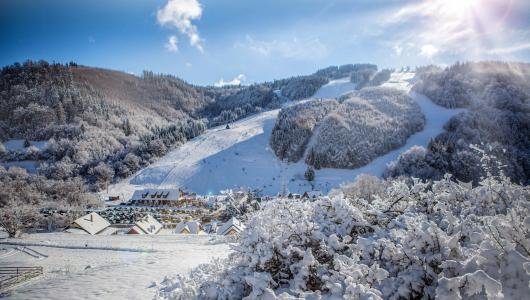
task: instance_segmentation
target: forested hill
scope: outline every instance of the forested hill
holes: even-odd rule
[[[12,151],[0,143],[0,157],[4,162],[15,161],[36,161],[40,163],[39,173],[49,178],[64,179],[80,176],[85,178],[95,188],[101,188],[116,177],[126,177],[165,153],[168,149],[200,134],[209,126],[227,123],[266,109],[278,108],[284,101],[301,99],[310,96],[321,86],[329,81],[329,77],[312,74],[246,86],[204,87],[191,85],[174,76],[157,74],[145,70],[141,76],[111,70],[82,66],[72,63],[66,65],[53,63],[28,61],[3,67],[0,74],[0,140],[4,143],[12,138],[33,141],[48,141],[41,150],[30,146]]]
[[[420,68],[417,72],[417,82],[413,89],[429,97],[434,102],[447,108],[465,107],[467,111],[452,118],[445,127],[446,131],[431,141],[426,149],[415,148],[402,154],[398,161],[390,166],[387,175],[392,176],[408,175],[425,179],[440,178],[447,173],[464,182],[472,181],[476,183],[482,178],[488,175],[485,171],[484,164],[508,176],[511,180],[525,184],[530,183],[530,63],[484,62],[469,62],[467,63],[457,63],[444,69],[433,67]],[[486,150],[494,160],[485,162],[477,154],[476,147]]]
[[[122,72],[71,65],[49,64],[45,62],[27,62],[4,67],[0,76],[1,108],[2,123],[0,130],[0,138],[4,140],[10,138],[23,138],[41,140],[52,138],[73,137],[71,131],[92,126],[113,131],[118,128],[123,136],[140,136],[153,132],[154,128],[162,128],[173,122],[188,120],[193,112],[205,106],[210,101],[194,88],[188,84],[175,78],[159,76],[147,73],[141,78]]]

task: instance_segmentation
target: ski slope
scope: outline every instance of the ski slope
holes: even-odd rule
[[[343,183],[354,180],[357,175],[364,173],[381,176],[387,164],[398,157],[400,153],[415,145],[426,146],[431,139],[443,131],[443,126],[452,116],[461,111],[448,109],[436,105],[424,96],[412,93],[412,97],[417,101],[426,117],[425,129],[409,137],[405,145],[374,160],[366,166],[354,170],[338,169],[317,169],[313,188],[305,179],[303,175],[308,166],[304,162],[290,163],[280,161],[269,147],[269,141],[279,110],[267,111],[235,122],[228,130],[222,126],[208,130],[202,135],[171,151],[157,162],[142,170],[127,180],[109,187],[109,195],[121,195],[123,199],[128,199],[134,190],[149,187],[172,188],[181,188],[201,194],[217,194],[222,190],[238,188],[260,189],[264,195],[275,195],[286,186],[290,192],[301,193],[314,189],[325,193]],[[354,90],[355,86],[346,79],[338,79],[330,82],[317,91],[314,98],[333,98]],[[402,89],[409,92],[414,73],[394,73],[384,86]]]

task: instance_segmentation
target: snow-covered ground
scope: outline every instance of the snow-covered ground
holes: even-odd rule
[[[345,78],[330,81],[329,83],[321,87],[315,94],[312,98],[334,98],[346,93],[350,92],[354,90],[357,84],[351,83],[349,76]]]
[[[21,168],[26,169],[27,172],[32,174],[36,174],[38,169],[40,165],[40,161],[30,160],[24,160],[20,161],[15,161],[5,162],[1,164],[7,169],[11,167],[17,167]]]
[[[278,160],[269,146],[269,140],[279,109],[258,114],[236,122],[227,130],[223,126],[211,129],[202,135],[172,151],[155,163],[139,172],[130,178],[109,187],[109,195],[121,195],[123,199],[128,199],[134,190],[149,187],[172,188],[180,187],[201,194],[215,194],[226,189],[244,187],[261,189],[264,195],[276,195],[286,184],[290,192],[302,193],[312,189],[303,175],[308,166],[302,161],[297,163],[288,163]],[[425,129],[411,136],[403,146],[376,159],[366,166],[354,170],[336,169],[322,169],[316,171],[314,189],[326,192],[342,183],[354,180],[357,175],[364,173],[380,176],[389,162],[396,159],[400,153],[415,145],[426,146],[431,139],[443,131],[443,125],[460,110],[450,110],[436,105],[424,96],[412,93],[411,96],[417,101],[426,117]],[[317,91],[314,97],[321,98],[337,97],[352,90],[356,87],[346,79],[333,80]],[[409,91],[414,73],[393,73],[389,81],[383,85]]]
[[[23,139],[12,139],[5,142],[4,143],[4,147],[9,151],[25,151],[26,147],[24,145],[25,140]],[[30,145],[35,147],[39,150],[41,150],[45,149],[48,143],[48,141],[29,141]]]
[[[23,160],[19,161],[13,161],[1,163],[5,168],[9,168],[13,166],[22,168],[27,170],[27,172],[34,174],[36,173],[40,163],[39,161],[31,160]],[[7,151],[25,153],[28,148],[24,146],[25,139],[12,139],[2,143]],[[40,151],[44,150],[48,146],[48,141],[29,141],[30,145],[34,147]]]
[[[185,273],[200,264],[208,262],[215,258],[227,256],[230,251],[228,243],[213,244],[209,242],[212,236],[184,235],[158,235],[152,236],[140,235],[94,236],[80,234],[58,233],[44,233],[42,234],[30,234],[21,239],[9,239],[0,240],[0,259],[0,266],[43,266],[45,275],[0,295],[12,299],[152,299],[156,289],[156,282],[162,281],[165,274]],[[10,242],[27,246],[48,257],[36,258],[16,249],[16,245],[6,244]]]

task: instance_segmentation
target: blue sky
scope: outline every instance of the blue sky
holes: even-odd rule
[[[42,59],[61,62],[74,61],[86,65],[115,69],[138,74],[143,70],[174,74],[192,83],[207,84],[234,82],[248,83],[310,73],[327,65],[361,62],[371,62],[383,67],[415,66],[433,63],[448,64],[458,60],[496,59],[530,61],[530,1],[520,0],[425,0],[421,1],[373,0],[348,1],[316,0],[274,0],[270,1],[224,0],[2,0],[0,4],[0,64],[5,65],[28,59]]]

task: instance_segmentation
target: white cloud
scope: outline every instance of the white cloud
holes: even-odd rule
[[[488,53],[493,54],[511,54],[517,52],[528,50],[530,50],[530,43],[522,43],[512,46],[506,47],[494,48],[488,51]]]
[[[224,79],[222,78],[214,84],[214,86],[219,87],[230,85],[239,85],[246,80],[246,76],[244,74],[240,74],[237,76],[229,81],[224,81]]]
[[[202,8],[200,4],[197,0],[168,0],[165,6],[157,11],[157,19],[159,23],[164,26],[169,26],[177,28],[181,33],[187,35],[189,39],[189,43],[200,51],[203,52],[202,40],[196,26],[192,24],[192,21],[200,18],[202,14]]]
[[[428,45],[423,45],[420,50],[420,55],[425,57],[427,58],[431,58],[437,54],[438,52],[439,54],[439,49],[434,46],[430,44],[426,44]]]
[[[395,45],[393,48],[394,51],[397,56],[401,56],[401,55],[403,51],[403,47],[399,45]]]
[[[187,62],[186,61],[185,66],[189,68],[192,67],[192,63],[191,62]]]
[[[165,45],[165,47],[168,51],[173,52],[178,52],[178,40],[176,36],[174,35],[170,35],[172,36],[169,36],[167,41]]]
[[[302,39],[295,37],[291,39],[281,40],[257,40],[248,35],[243,42],[237,42],[234,46],[238,48],[244,48],[263,56],[278,56],[291,59],[310,59],[310,60],[322,58],[327,56],[328,50],[326,46],[321,42],[319,38],[314,38],[314,37]]]

